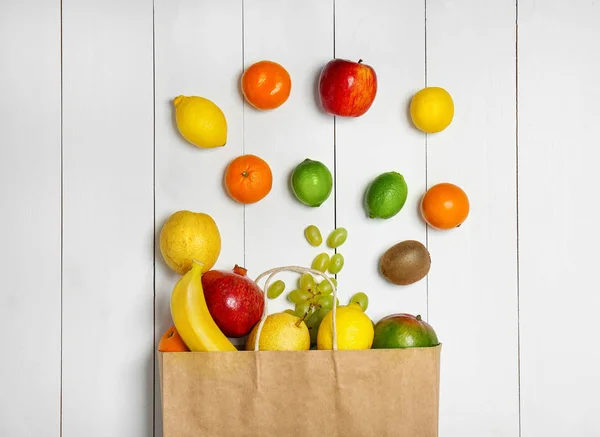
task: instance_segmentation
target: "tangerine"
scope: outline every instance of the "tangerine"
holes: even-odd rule
[[[248,204],[257,202],[265,197],[271,191],[273,178],[271,170],[267,162],[255,155],[247,154],[238,157],[231,161],[225,171],[225,176],[224,181],[227,193],[236,201],[243,204]]]
[[[429,188],[421,200],[420,208],[423,219],[433,228],[441,230],[448,230],[460,226],[466,219],[470,210],[469,200],[465,192],[459,187],[450,183],[440,183]]]
[[[241,79],[242,92],[247,102],[257,109],[262,110],[267,110],[274,109],[282,105],[289,97],[291,90],[291,79],[289,74],[285,68],[276,62],[264,60],[255,63],[248,67],[244,72]]]
[[[163,352],[188,352],[189,349],[180,336],[175,326],[171,326],[163,335],[158,345],[158,351]]]

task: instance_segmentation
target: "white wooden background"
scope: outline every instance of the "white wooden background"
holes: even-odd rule
[[[270,267],[291,263],[308,264],[316,252],[303,241],[302,229],[313,222],[326,232],[336,225],[349,228],[345,269],[339,277],[343,301],[360,289],[371,295],[370,314],[375,320],[392,311],[421,312],[434,327],[443,342],[440,432],[441,437],[600,436],[600,350],[596,343],[600,297],[596,274],[600,241],[597,181],[600,107],[600,2],[585,0],[429,0],[128,0],[0,0],[0,227],[2,231],[0,311],[0,436],[124,437],[162,435],[154,350],[158,339],[169,323],[168,297],[176,278],[153,251],[154,239],[166,217],[179,208],[211,213],[222,231],[223,247],[218,269],[244,263],[253,277]],[[334,119],[319,111],[315,98],[315,83],[320,68],[334,56],[365,61],[376,69],[381,86],[373,108],[361,119]],[[171,99],[180,93],[209,96],[226,112],[230,138],[225,149],[200,151],[182,141],[174,126]],[[244,105],[237,84],[244,67],[261,59],[277,60],[290,71],[294,85],[289,101],[277,111],[262,114]],[[256,153],[272,164],[275,180],[273,191],[264,201],[244,208],[228,199],[221,186],[222,172],[229,160],[242,153]],[[442,180],[457,183],[467,191],[473,207],[468,221],[456,232],[437,232],[426,228],[417,214],[418,197],[427,187]],[[434,262],[428,279],[406,288],[390,286],[376,274],[377,259],[390,244],[410,237],[427,243]],[[455,121],[445,132],[427,137],[411,127],[406,114],[410,95],[426,85],[444,86],[455,97]],[[375,175],[386,170],[399,170],[408,180],[410,196],[403,212],[390,221],[366,220],[360,201],[365,184]],[[336,194],[318,210],[306,209],[292,198],[285,183],[290,170],[305,157],[321,160],[335,170]]]

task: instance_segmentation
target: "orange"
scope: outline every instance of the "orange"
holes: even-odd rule
[[[259,157],[251,154],[247,154],[238,157],[231,161],[225,171],[224,183],[228,194],[239,203],[248,204],[257,202],[265,197],[271,191],[273,178],[271,170],[266,161]]]
[[[291,79],[289,74],[285,68],[279,64],[271,61],[264,60],[253,64],[246,69],[243,74],[241,80],[242,93],[249,104],[260,110],[267,110],[274,109],[282,105],[289,97],[291,90]]]
[[[423,218],[431,227],[441,230],[446,230],[460,226],[466,219],[470,210],[470,206],[468,198],[465,192],[459,187],[450,183],[440,183],[429,188],[421,200],[420,208]]]
[[[185,343],[184,343],[176,329],[175,326],[171,326],[164,334],[161,339],[158,346],[158,351],[163,352],[187,352],[190,350]]]

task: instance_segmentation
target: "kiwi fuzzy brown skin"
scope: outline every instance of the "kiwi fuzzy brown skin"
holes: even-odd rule
[[[431,257],[426,247],[420,242],[413,240],[407,240],[398,243],[389,248],[383,255],[380,261],[380,270],[382,275],[389,281],[397,285],[409,285],[419,281],[425,277],[429,272],[431,264]]]

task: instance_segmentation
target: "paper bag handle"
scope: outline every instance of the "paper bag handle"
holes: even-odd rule
[[[274,268],[260,274],[255,281],[257,283],[265,276],[269,275],[266,281],[263,289],[264,301],[264,308],[262,316],[257,329],[255,345],[255,351],[259,351],[259,343],[260,337],[264,323],[268,315],[268,298],[267,294],[272,278],[277,274],[284,271],[292,271],[298,273],[311,273],[320,276],[329,282],[332,287],[333,296],[332,317],[332,342],[333,350],[337,350],[336,310],[337,304],[337,288],[331,279],[323,272],[314,269],[297,266],[285,266],[283,267]]]

